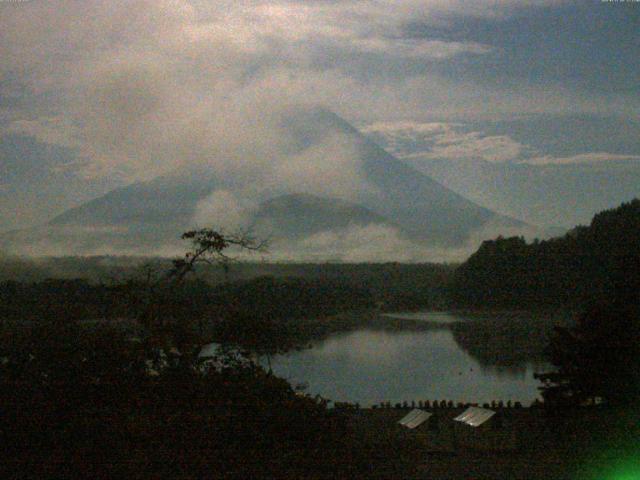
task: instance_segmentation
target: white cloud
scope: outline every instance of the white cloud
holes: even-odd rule
[[[541,155],[532,147],[520,143],[505,135],[487,135],[477,131],[465,132],[465,125],[461,123],[451,123],[435,122],[425,123],[409,121],[400,122],[377,122],[363,126],[361,130],[397,156],[415,163],[421,160],[438,158],[449,159],[478,159],[493,163],[510,162],[537,165],[603,164],[607,162],[629,161],[640,160],[640,155],[626,155],[603,152],[593,152],[564,157],[558,157],[550,155]]]
[[[305,239],[293,248],[293,252],[297,251],[299,256],[315,256],[319,259],[324,258],[334,259],[346,262],[387,261],[393,260],[400,261],[414,261],[419,257],[426,254],[426,249],[422,249],[413,242],[405,238],[394,228],[375,224],[364,226],[352,226],[346,229],[317,233]]]
[[[216,190],[204,199],[198,202],[193,219],[195,226],[206,226],[211,227],[213,221],[215,229],[232,233],[246,229],[251,221],[258,205],[245,197],[241,197],[234,193],[226,190]]]
[[[464,244],[458,247],[445,246],[439,247],[427,246],[425,242],[410,239],[395,227],[381,224],[369,224],[367,225],[353,225],[343,228],[319,232],[295,242],[287,241],[284,245],[275,240],[270,247],[267,259],[271,261],[314,261],[363,262],[384,262],[388,261],[409,262],[462,262],[477,249],[484,240],[495,238],[499,235],[508,236],[523,236],[530,240],[536,237],[544,237],[544,233],[537,228],[528,226],[516,227],[488,224],[473,232]]]
[[[280,122],[292,106],[322,104],[353,120],[446,118],[505,112],[600,109],[603,104],[551,86],[519,88],[516,92],[497,86],[480,86],[474,81],[448,78],[425,66],[463,56],[499,54],[486,45],[469,42],[405,37],[407,21],[438,25],[451,14],[490,17],[508,16],[522,7],[517,0],[429,0],[359,1],[225,0],[128,0],[113,2],[98,0],[52,0],[24,2],[0,2],[0,95],[7,85],[23,99],[12,108],[5,131],[21,132],[42,141],[76,149],[81,161],[73,165],[84,177],[118,177],[125,181],[144,180],[194,163],[212,164],[230,198],[260,201],[260,188],[275,190],[301,186],[310,193],[351,198],[351,192],[368,187],[362,180],[352,145],[338,138],[329,139],[332,154],[328,157],[315,149],[292,153],[291,141]],[[395,152],[405,156],[423,152],[448,158],[469,154],[490,161],[506,161],[521,157],[526,148],[507,137],[464,132],[454,123],[424,123],[412,126],[421,150],[413,151],[402,146],[403,136],[396,137]],[[215,197],[201,206],[199,216],[222,201]],[[528,6],[555,3],[542,1],[527,2]]]
[[[312,55],[304,45],[318,36],[330,39],[342,48],[393,49],[394,39],[353,31],[358,22],[343,27],[324,10],[287,3],[239,2],[223,13],[222,4],[207,4],[204,13],[184,1],[137,1],[106,5],[101,2],[31,2],[18,9],[6,9],[8,28],[0,28],[1,70],[11,76],[29,72],[20,78],[35,94],[45,93],[56,99],[60,113],[55,117],[60,127],[53,131],[48,115],[34,120],[19,119],[14,128],[57,143],[65,142],[77,146],[81,157],[91,160],[83,172],[86,176],[124,176],[132,180],[149,178],[188,163],[210,161],[224,174],[254,179],[282,150],[287,136],[278,126],[280,114],[292,104],[335,102],[358,103],[380,91],[381,85],[363,85],[337,70],[319,70],[308,66]],[[458,43],[449,47],[442,42],[432,45],[437,58],[465,50]],[[396,47],[412,55],[429,54],[428,49],[413,42]]]
[[[301,153],[286,157],[276,163],[270,174],[274,189],[279,187],[285,191],[294,192],[299,191],[326,197],[335,197],[347,200],[354,200],[374,187],[366,181],[361,171],[361,157],[352,138],[342,134],[332,134],[319,143],[306,149]]]
[[[451,131],[437,138],[435,145],[429,153],[429,157],[440,158],[480,158],[486,161],[498,163],[513,160],[521,156],[526,147],[505,135],[495,136],[485,136],[480,132],[473,132],[461,134],[457,132]]]
[[[60,119],[61,129],[46,134],[53,142],[72,140],[87,161],[83,173],[89,176],[122,176],[132,180],[157,175],[188,162],[213,161],[223,171],[242,176],[254,175],[252,161],[262,166],[282,147],[277,122],[270,121],[287,106],[302,103],[323,104],[355,120],[386,117],[415,118],[424,112],[447,115],[491,111],[527,110],[532,105],[568,105],[574,100],[567,92],[553,94],[547,89],[518,96],[502,91],[480,92],[477,84],[445,78],[431,71],[401,76],[388,65],[400,60],[416,66],[465,54],[484,55],[491,50],[485,45],[436,39],[407,38],[403,29],[409,20],[438,24],[450,13],[475,16],[507,16],[520,9],[519,2],[482,0],[473,2],[435,0],[302,2],[287,0],[266,1],[140,0],[109,2],[95,0],[53,0],[45,2],[0,3],[0,74],[46,104],[45,112],[24,114],[20,121],[45,123],[52,117]],[[467,139],[480,155],[490,158],[497,147],[504,153],[508,139]],[[439,147],[444,155],[458,154],[452,143]],[[554,2],[528,2],[529,6]]]
[[[628,161],[640,161],[640,155],[625,155],[602,152],[594,152],[565,157],[561,157],[545,156],[529,158],[520,162],[535,165],[559,165],[582,164],[600,164],[605,162]]]
[[[406,122],[395,122],[375,123],[367,126],[362,130],[402,159],[426,159],[439,158],[452,159],[473,158],[491,162],[501,162],[512,161],[521,157],[532,149],[504,135],[485,135],[481,132],[463,132],[464,125],[459,123],[422,123]]]

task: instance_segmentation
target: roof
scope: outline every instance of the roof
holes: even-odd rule
[[[426,421],[430,417],[432,416],[432,413],[428,412],[418,409],[414,409],[398,422],[405,427],[410,429],[414,429]]]
[[[477,427],[484,423],[492,417],[496,412],[491,410],[477,407],[470,407],[457,417],[453,420],[464,423],[473,427]]]

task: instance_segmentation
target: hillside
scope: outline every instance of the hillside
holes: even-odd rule
[[[468,198],[481,205],[506,215],[511,215],[530,223],[543,226],[568,226],[588,222],[595,212],[614,207],[627,199],[640,194],[640,160],[609,160],[606,164],[590,163],[555,164],[540,165],[507,162],[493,163],[478,159],[428,159],[414,158],[411,163],[424,173],[456,192],[463,192]]]
[[[640,290],[640,200],[635,199],[614,209],[605,211],[595,215],[589,226],[578,226],[562,237],[528,244],[522,237],[501,238],[484,242],[481,246],[455,273],[452,291],[454,302],[459,306],[478,308],[534,308],[556,306],[573,306],[621,295],[630,300],[636,301]]]

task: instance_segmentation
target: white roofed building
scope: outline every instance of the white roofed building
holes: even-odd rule
[[[414,409],[410,412],[397,423],[409,429],[414,429],[418,427],[428,421],[433,414],[420,409]]]
[[[517,449],[517,440],[515,430],[508,425],[506,425],[501,413],[490,409],[471,406],[465,410],[453,419],[454,427],[453,432],[455,436],[454,441],[457,449],[466,448],[475,450],[496,451],[509,451]]]
[[[490,420],[496,413],[495,411],[479,407],[471,406],[458,416],[454,418],[455,421],[463,423],[472,427],[478,427],[483,424]]]

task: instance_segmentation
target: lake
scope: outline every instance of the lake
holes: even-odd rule
[[[526,405],[539,396],[538,383],[533,377],[534,371],[544,371],[549,367],[540,360],[516,358],[504,364],[500,358],[487,357],[485,345],[494,342],[496,334],[482,332],[482,322],[442,312],[424,312],[407,314],[389,314],[395,318],[405,318],[413,321],[418,320],[431,324],[432,328],[405,330],[374,330],[365,328],[345,333],[336,334],[316,343],[309,349],[275,357],[272,361],[273,372],[294,384],[306,383],[308,393],[317,394],[334,401],[358,402],[364,407],[384,401],[398,402],[441,399],[466,402],[519,401]],[[450,327],[466,323],[467,330],[484,334],[488,339],[473,343],[469,349],[461,346],[460,334],[456,335]],[[527,351],[529,339],[537,336],[526,334],[507,338],[508,347],[516,352]],[[518,319],[496,320],[491,318],[491,330],[495,332],[495,321],[500,325],[521,325]],[[472,354],[479,345],[482,351],[476,358]]]

